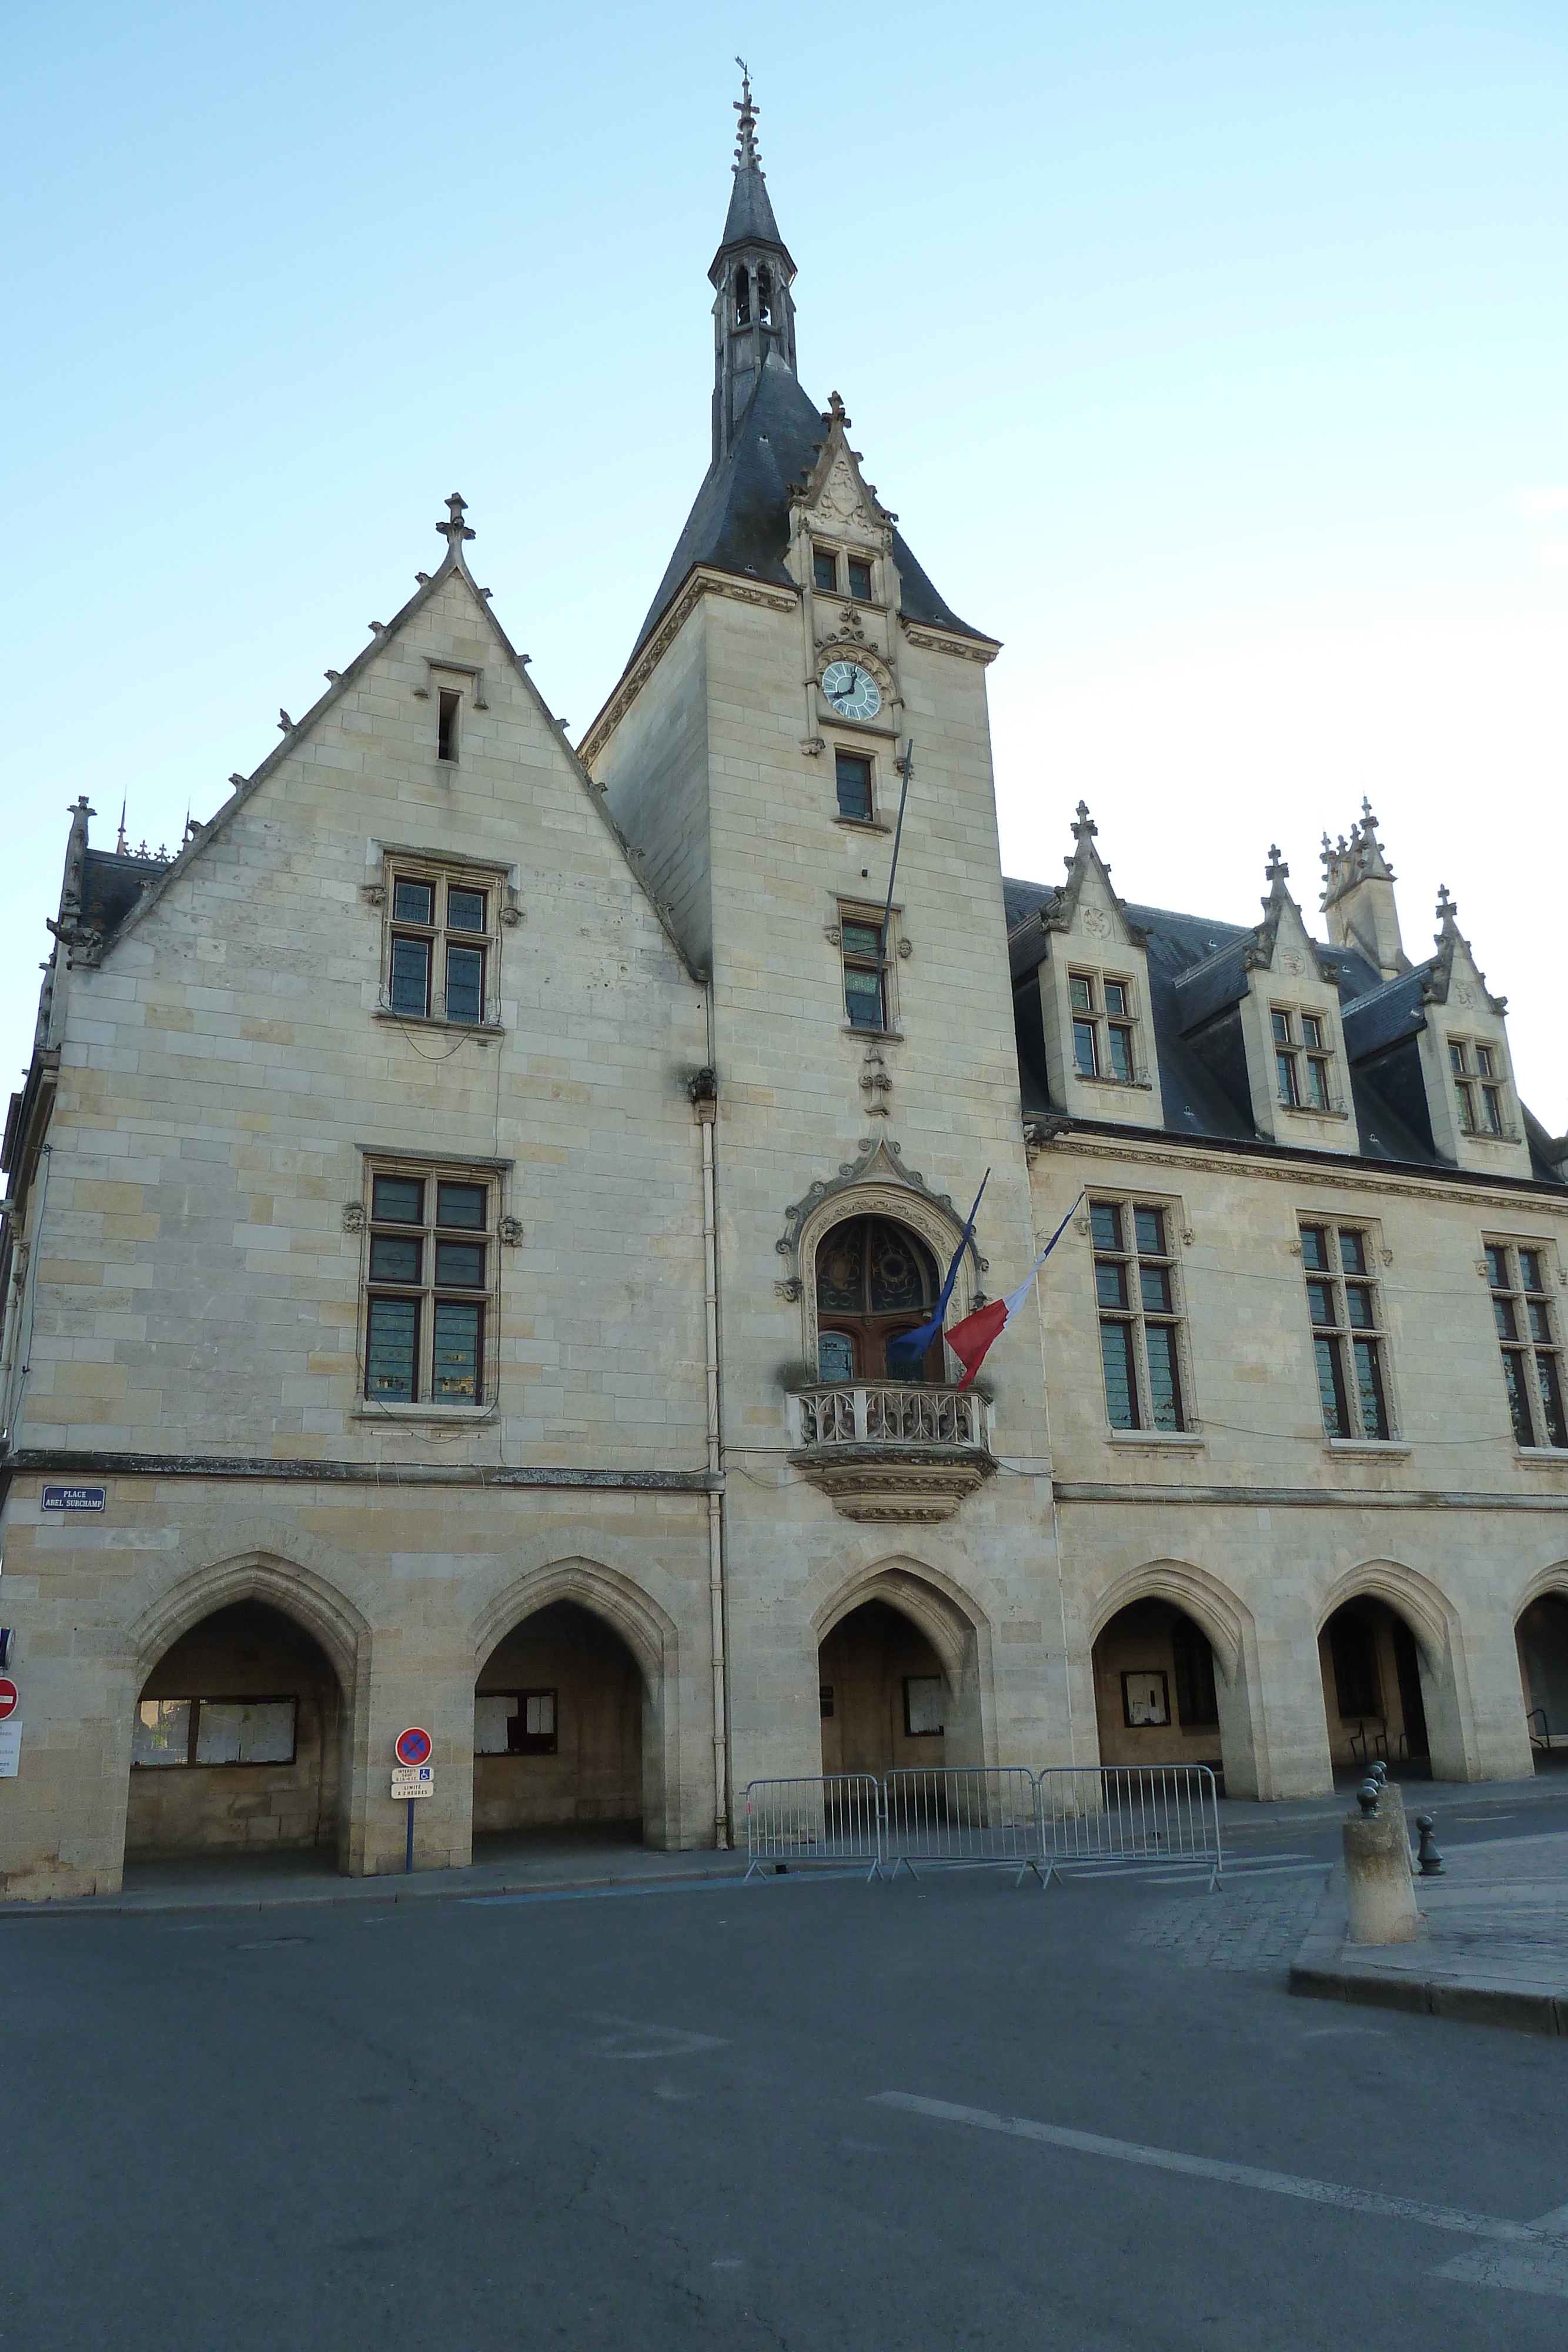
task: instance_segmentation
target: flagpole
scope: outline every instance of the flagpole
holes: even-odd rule
[[[914,743],[912,738],[904,759],[895,763],[903,780],[880,942],[881,966],[884,970],[888,967],[887,938],[907,794],[913,768]]]

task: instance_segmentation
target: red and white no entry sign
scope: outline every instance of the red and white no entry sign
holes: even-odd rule
[[[0,1677],[0,1722],[14,1714],[19,1703],[19,1692],[16,1682],[8,1677]]]
[[[429,1762],[433,1749],[433,1741],[427,1731],[419,1727],[408,1727],[400,1734],[395,1743],[395,1752],[398,1761],[406,1767],[416,1767]]]

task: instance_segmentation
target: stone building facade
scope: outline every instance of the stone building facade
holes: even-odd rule
[[[820,412],[797,378],[792,261],[773,219],[747,91],[715,290],[714,460],[623,675],[575,752],[473,576],[462,500],[449,500],[444,561],[172,862],[98,850],[77,804],[30,1071],[5,1128],[3,1575],[23,1728],[16,1773],[0,1780],[0,1889],[30,1897],[111,1890],[126,1853],[324,1845],[353,1874],[402,1868],[405,1822],[389,1784],[396,1733],[429,1728],[436,1793],[416,1810],[416,1865],[465,1863],[474,1834],[619,1822],[669,1848],[726,1841],[753,1778],[913,1763],[1213,1762],[1237,1797],[1309,1794],[1370,1756],[1457,1780],[1523,1773],[1568,1731],[1568,1432],[1563,1424],[1568,1172],[1513,1089],[1505,1018],[1445,899],[1433,956],[1410,961],[1371,811],[1325,856],[1322,939],[1273,852],[1252,926],[1125,904],[1081,803],[1061,886],[1002,879],[985,696],[997,643],[948,608],[863,474],[840,401]],[[1017,1283],[1065,1218],[1038,1298],[965,1391],[945,1344],[891,1358],[957,1260],[947,1325]]]

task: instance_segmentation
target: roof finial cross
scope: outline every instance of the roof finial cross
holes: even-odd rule
[[[448,520],[436,526],[438,532],[447,540],[450,550],[455,553],[460,551],[462,541],[476,537],[475,531],[465,523],[465,502],[460,494],[455,492],[448,497],[445,502],[448,509]]]
[[[755,142],[756,125],[759,110],[753,103],[747,67],[745,60],[737,56],[735,60],[743,74],[743,95],[741,100],[732,102],[740,119],[737,128],[736,171],[760,168]]]
[[[1081,799],[1076,808],[1075,820],[1072,829],[1075,835],[1081,842],[1086,842],[1097,835],[1097,826],[1092,818],[1086,802]]]
[[[1266,877],[1272,886],[1280,886],[1288,878],[1290,870],[1288,864],[1282,859],[1279,845],[1270,845],[1269,862],[1266,867]]]

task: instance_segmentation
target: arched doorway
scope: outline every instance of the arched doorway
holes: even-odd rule
[[[935,1259],[924,1242],[904,1224],[883,1216],[858,1215],[834,1224],[817,1245],[815,1266],[819,1377],[824,1381],[883,1380],[941,1381],[945,1376],[942,1340],[935,1339],[921,1355],[888,1355],[889,1343],[930,1319],[942,1286]]]
[[[133,1723],[124,1850],[129,1862],[199,1854],[338,1851],[346,1838],[344,1699],[335,1667],[314,1637],[283,1611],[253,1598],[218,1608],[176,1639],[156,1662],[138,1697]]]
[[[1386,1601],[1372,1594],[1360,1594],[1333,1610],[1319,1635],[1320,1662],[1332,1764],[1337,1784],[1356,1781],[1373,1762],[1382,1760],[1393,1778],[1431,1779],[1433,1768],[1420,1648],[1409,1625]]]
[[[883,1600],[871,1599],[851,1611],[828,1633],[818,1649],[822,1765],[823,1774],[870,1773],[878,1776],[895,1769],[940,1767],[948,1762],[956,1695],[936,1651],[915,1622]]]
[[[473,1828],[477,1853],[486,1838],[573,1834],[641,1842],[644,1828],[644,1749],[650,1738],[656,1743],[652,1778],[657,1780],[657,1728],[637,1660],[619,1633],[592,1610],[561,1598],[546,1604],[517,1622],[490,1652],[476,1684]]]
[[[1524,1700],[1536,1771],[1568,1769],[1568,1594],[1551,1591],[1529,1602],[1517,1622],[1516,1636]]]
[[[1213,1769],[1224,1792],[1225,1745],[1221,1729],[1221,1685],[1209,1637],[1189,1614],[1169,1601],[1149,1596],[1126,1604],[1110,1618],[1092,1645],[1092,1667],[1100,1758],[1103,1765],[1206,1765]]]

